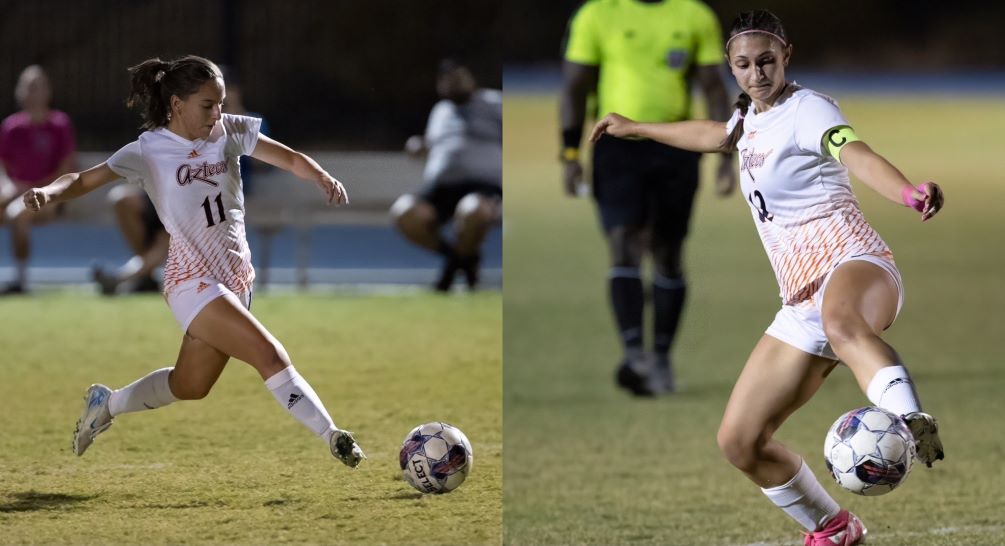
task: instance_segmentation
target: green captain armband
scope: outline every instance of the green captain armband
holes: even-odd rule
[[[845,125],[834,127],[826,131],[822,140],[823,149],[827,151],[830,155],[840,162],[840,150],[849,143],[861,140],[855,133],[852,127]]]

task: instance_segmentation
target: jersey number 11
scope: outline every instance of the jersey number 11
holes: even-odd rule
[[[222,194],[218,193],[213,201],[216,203],[219,216],[219,221],[214,222],[211,206],[210,198],[207,196],[202,205],[207,221],[207,227],[211,227],[218,223],[222,223],[226,221],[225,210],[222,201]]]

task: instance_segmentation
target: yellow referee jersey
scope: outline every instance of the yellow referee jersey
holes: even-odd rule
[[[642,122],[672,122],[691,118],[690,77],[695,65],[714,65],[723,62],[723,50],[719,23],[713,11],[704,4],[695,0],[666,0],[656,3],[647,3],[636,0],[588,0],[570,20],[564,56],[565,60],[579,64],[599,67],[598,98],[598,118],[613,111]]]

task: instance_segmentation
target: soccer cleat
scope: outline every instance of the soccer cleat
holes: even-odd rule
[[[944,450],[938,434],[938,427],[936,419],[930,415],[922,412],[913,412],[902,416],[915,439],[917,458],[930,468],[935,460],[944,460]]]
[[[675,392],[675,384],[672,363],[667,355],[653,355],[654,363],[648,377],[648,388],[655,394],[668,394]]]
[[[804,546],[852,546],[866,543],[867,530],[857,516],[846,510],[842,510],[834,517],[820,530],[810,533],[805,533]]]
[[[108,408],[109,398],[112,390],[103,385],[95,384],[90,386],[85,397],[85,406],[83,412],[76,425],[73,442],[74,453],[78,456],[82,456],[98,434],[102,433],[112,425],[112,417]]]
[[[652,389],[650,382],[651,368],[645,360],[630,358],[626,357],[618,366],[615,377],[617,384],[637,396],[653,396],[657,393]]]
[[[366,455],[355,441],[351,432],[337,429],[332,435],[330,441],[330,448],[332,455],[348,467],[353,468],[357,467],[361,461],[366,459]]]
[[[92,269],[91,274],[93,281],[98,284],[101,294],[107,296],[115,295],[117,291],[118,283],[114,275],[107,273],[102,267],[95,265]]]

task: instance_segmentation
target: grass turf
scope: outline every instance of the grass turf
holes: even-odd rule
[[[324,445],[278,406],[254,370],[242,362],[232,361],[207,399],[180,403],[155,411],[121,415],[81,459],[69,451],[85,388],[93,381],[119,387],[157,368],[172,365],[182,336],[159,295],[110,299],[69,291],[0,300],[0,358],[5,378],[0,384],[0,399],[6,400],[0,456],[0,544],[498,544],[501,540],[501,294],[487,293],[455,297],[428,295],[256,295],[254,313],[284,343],[299,371],[311,382],[339,426],[353,430],[370,459],[353,471],[336,462]],[[399,477],[398,451],[405,434],[418,423],[443,419],[460,427],[474,444],[474,467],[465,485],[448,495],[422,496]]]

